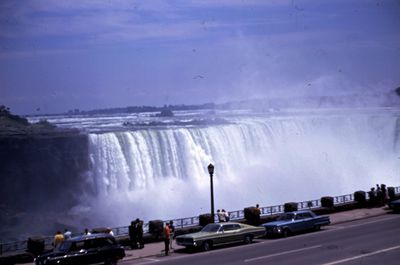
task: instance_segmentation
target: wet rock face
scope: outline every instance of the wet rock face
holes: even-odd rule
[[[68,208],[75,204],[82,187],[83,178],[88,169],[88,149],[87,136],[78,134],[76,135],[58,135],[42,137],[18,137],[0,138],[0,204],[5,205],[9,208],[20,210],[29,211],[58,209],[60,210]]]

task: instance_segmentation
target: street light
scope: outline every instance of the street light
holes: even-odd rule
[[[214,223],[214,202],[213,185],[213,179],[214,169],[214,165],[210,163],[207,168],[210,176],[210,182],[211,200],[211,213],[212,223]]]

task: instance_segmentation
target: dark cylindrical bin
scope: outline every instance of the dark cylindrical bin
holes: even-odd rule
[[[35,255],[35,256],[40,254],[44,251],[45,245],[45,241],[43,237],[37,236],[39,237],[32,237],[28,238],[27,244],[27,248],[28,252],[29,252]]]
[[[212,220],[211,214],[207,213],[208,214],[203,214],[199,215],[199,225],[203,227],[210,223],[213,223],[213,218]]]
[[[358,202],[360,204],[365,204],[366,202],[366,195],[365,191],[357,191],[355,192],[354,193],[354,201]]]
[[[321,197],[321,206],[324,207],[330,208],[334,207],[334,198],[330,196],[323,196],[325,197]]]
[[[298,209],[298,203],[296,202],[288,202],[284,204],[284,212],[288,212],[297,211]]]
[[[151,220],[153,221],[149,221],[149,233],[153,234],[154,235],[161,236],[163,231],[163,228],[164,224],[162,220]]]

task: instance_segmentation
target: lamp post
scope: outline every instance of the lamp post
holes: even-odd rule
[[[214,201],[213,184],[213,179],[214,169],[214,165],[210,163],[207,168],[210,176],[210,183],[211,201],[211,213],[212,223],[214,223]]]

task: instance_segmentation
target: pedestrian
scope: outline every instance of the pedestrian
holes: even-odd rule
[[[171,219],[169,223],[170,235],[170,249],[175,249],[172,246],[175,233],[175,228],[173,224],[173,222]]]
[[[230,217],[228,212],[223,209],[222,210],[223,215],[224,213],[225,221],[228,222],[230,221]]]
[[[136,219],[137,225],[136,223],[137,231],[137,238],[139,246],[139,248],[144,248],[143,231],[143,224],[144,222],[138,218]]]
[[[377,200],[376,197],[376,192],[374,187],[372,187],[368,193],[369,197],[369,200],[370,206],[376,205],[375,204]]]
[[[260,219],[261,211],[259,207],[259,204],[256,204],[255,213],[254,211],[255,215],[255,225],[259,225],[260,223]]]
[[[89,228],[85,228],[84,233],[84,235],[91,235],[91,234],[88,229]]]
[[[107,228],[106,231],[106,233],[111,234],[109,235],[114,236],[114,234],[111,228]]]
[[[225,217],[224,213],[222,213],[218,208],[217,213],[219,223],[220,222],[225,222]]]
[[[134,221],[132,221],[131,224],[128,229],[129,230],[129,234],[131,246],[131,249],[135,249],[138,248],[138,239],[137,224],[136,220]]]
[[[169,223],[166,223],[164,229],[164,235],[165,251],[165,252],[166,257],[169,253],[170,236],[170,232]]]
[[[72,232],[67,229],[65,229],[64,234],[64,240],[69,240],[71,237],[72,236]]]
[[[57,248],[64,240],[64,236],[62,232],[61,231],[57,231],[54,237],[53,244],[54,248]]]
[[[383,204],[386,204],[388,200],[388,196],[386,186],[385,184],[381,184],[380,189],[381,187],[382,194],[382,198]]]

